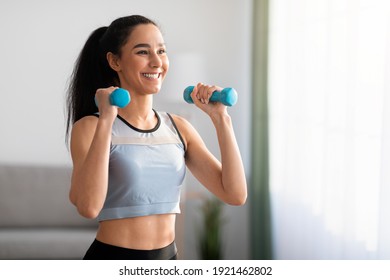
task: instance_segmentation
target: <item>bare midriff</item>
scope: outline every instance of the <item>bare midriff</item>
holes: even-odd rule
[[[143,250],[150,250],[162,248],[172,243],[175,238],[175,222],[176,214],[163,214],[161,215],[155,215],[120,219],[101,221],[99,227],[96,238],[100,241],[104,243],[125,248]]]

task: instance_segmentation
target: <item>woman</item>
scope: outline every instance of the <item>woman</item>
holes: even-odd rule
[[[68,93],[68,112],[67,135],[72,125],[70,146],[73,165],[70,199],[82,216],[100,221],[96,238],[83,259],[177,259],[175,242],[175,214],[180,212],[179,205],[180,189],[187,167],[201,183],[221,200],[232,205],[242,205],[246,202],[247,190],[244,169],[230,119],[225,106],[220,103],[208,103],[212,92],[221,88],[198,83],[191,95],[195,104],[209,116],[215,126],[220,147],[222,164],[210,153],[196,130],[184,118],[153,110],[153,95],[158,93],[169,68],[169,63],[162,34],[154,22],[139,15],[120,18],[112,22],[110,26],[97,29],[90,36],[80,54],[74,70]],[[130,91],[131,101],[124,109],[109,104],[109,96],[118,86]]]

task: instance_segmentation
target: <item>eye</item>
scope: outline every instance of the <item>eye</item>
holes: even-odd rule
[[[166,50],[164,49],[160,49],[159,51],[158,49],[158,54],[165,54],[166,52]]]
[[[148,51],[146,50],[141,50],[136,53],[142,55],[147,55],[148,53]]]

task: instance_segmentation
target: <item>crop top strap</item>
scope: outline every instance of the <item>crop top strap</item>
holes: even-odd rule
[[[185,153],[187,149],[186,150],[186,145],[182,136],[172,116],[168,113],[166,113],[171,121],[173,126],[175,129],[179,137],[181,142],[182,142],[184,150]]]

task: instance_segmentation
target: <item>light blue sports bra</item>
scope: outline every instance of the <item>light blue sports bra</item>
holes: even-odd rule
[[[158,121],[157,125],[152,130],[141,130],[134,127],[118,115],[112,126],[112,140],[110,153],[108,191],[103,208],[98,216],[98,221],[170,213],[180,213],[179,203],[180,199],[180,193],[186,170],[184,155],[185,151],[185,144],[173,120],[169,114],[155,111]]]

